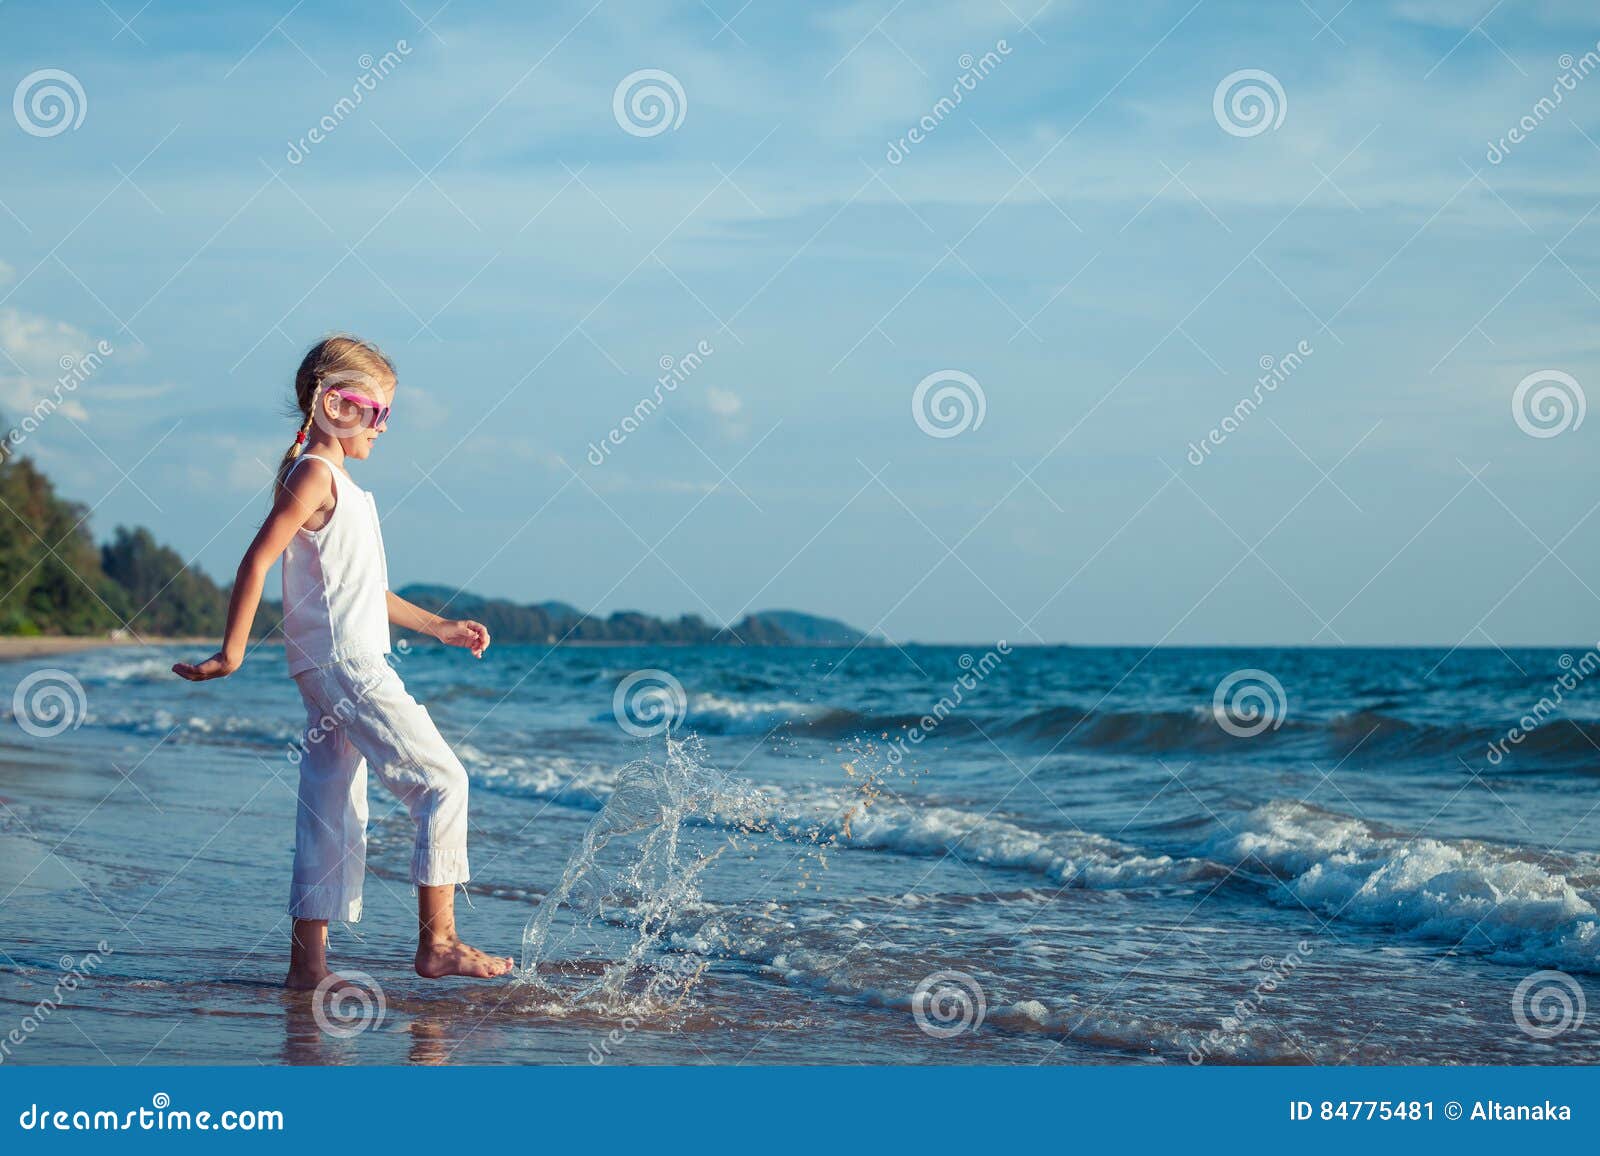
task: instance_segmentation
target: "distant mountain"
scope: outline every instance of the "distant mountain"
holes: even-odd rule
[[[521,604],[434,584],[411,584],[397,591],[400,597],[434,613],[455,617],[469,617],[483,622],[498,641],[554,644],[559,642],[739,645],[800,645],[849,646],[879,643],[844,623],[791,610],[749,614],[730,626],[717,626],[693,614],[665,620],[637,611],[616,611],[607,616],[586,615],[569,604],[557,601]]]
[[[755,616],[773,625],[783,632],[794,642],[799,644],[849,647],[863,644],[869,641],[865,634],[841,621],[792,610],[771,610],[760,612]]]

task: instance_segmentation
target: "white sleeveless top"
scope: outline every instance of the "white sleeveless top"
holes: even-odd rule
[[[304,452],[288,473],[292,474],[307,458],[322,462],[333,476],[335,507],[327,523],[319,530],[299,529],[286,548],[282,560],[284,630],[290,676],[359,656],[382,655],[391,651],[386,593],[388,589],[387,565],[374,499],[328,458]]]

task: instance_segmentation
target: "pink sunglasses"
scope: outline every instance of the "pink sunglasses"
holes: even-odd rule
[[[377,401],[355,392],[341,388],[332,388],[326,392],[358,406],[372,411],[371,427],[381,426],[387,421],[392,411],[392,405]]]

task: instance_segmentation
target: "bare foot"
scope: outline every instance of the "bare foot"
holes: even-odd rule
[[[334,974],[325,965],[320,967],[312,966],[290,968],[283,985],[290,990],[303,991],[314,990],[326,979]]]
[[[514,967],[514,961],[508,957],[491,956],[458,940],[419,947],[415,957],[415,971],[424,978],[440,978],[450,976],[459,976],[473,978],[495,978],[509,973]]]
[[[285,989],[297,991],[311,991],[319,989],[327,993],[340,992],[351,988],[360,989],[361,985],[346,979],[324,966],[320,968],[309,967],[297,968],[291,967],[284,982]]]

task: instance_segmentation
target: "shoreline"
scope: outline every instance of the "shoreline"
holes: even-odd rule
[[[216,640],[187,637],[135,637],[42,635],[38,636],[0,636],[0,661],[16,660],[76,653],[92,649],[179,645],[215,645]]]

